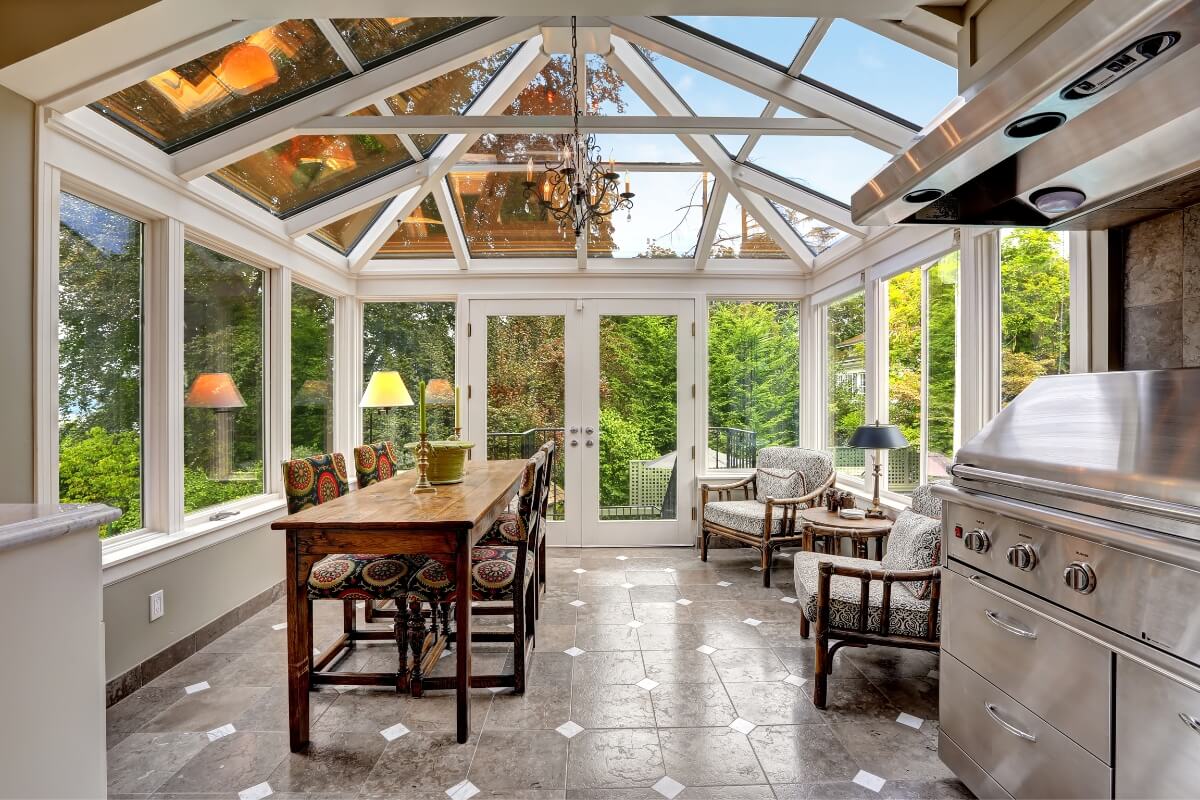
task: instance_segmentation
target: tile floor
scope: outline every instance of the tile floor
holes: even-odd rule
[[[787,602],[792,590],[790,559],[781,559],[766,590],[748,550],[717,550],[704,565],[690,549],[552,550],[536,650],[525,695],[478,690],[474,704],[472,739],[461,745],[455,742],[453,693],[432,693],[418,700],[376,688],[326,687],[312,696],[312,746],[305,755],[288,752],[284,607],[277,603],[108,710],[109,797],[372,798],[649,798],[736,800],[815,798],[955,798],[971,796],[936,757],[937,659],[931,654],[882,648],[842,650],[836,658],[827,711],[816,710],[809,698],[813,646],[799,637],[797,604]],[[396,660],[392,645],[366,644],[344,661],[343,669],[387,670]],[[329,642],[341,628],[339,603],[317,603],[316,639]],[[499,670],[511,656],[500,646],[477,645],[477,670]]]

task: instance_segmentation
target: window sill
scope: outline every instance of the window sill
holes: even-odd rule
[[[861,482],[839,476],[836,482],[836,488],[849,492],[858,500],[862,500],[862,507],[870,507],[873,495],[873,490]],[[906,496],[892,493],[881,489],[880,496],[880,505],[894,517],[901,511],[910,507],[911,499]]]
[[[199,514],[190,515],[185,521],[185,530],[172,534],[150,531],[123,536],[102,549],[103,583],[107,586],[264,526],[286,515],[286,502],[279,495],[262,495],[244,501],[207,510]],[[238,511],[237,515],[222,520],[209,520],[210,515],[221,511]]]

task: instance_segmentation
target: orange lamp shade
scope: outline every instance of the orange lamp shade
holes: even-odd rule
[[[431,379],[426,386],[426,402],[433,405],[450,405],[454,403],[454,392],[453,387],[448,379]]]
[[[222,58],[220,69],[220,80],[235,94],[242,96],[249,95],[277,82],[279,77],[274,63],[269,53],[262,47],[246,42],[239,42],[231,47]]]
[[[185,398],[185,407],[206,408],[217,410],[225,410],[244,407],[246,404],[229,373],[199,373],[194,380]]]
[[[386,408],[400,406],[410,406],[415,405],[403,380],[398,371],[376,371],[373,372],[360,402],[360,408]]]

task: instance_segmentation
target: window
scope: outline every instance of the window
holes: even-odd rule
[[[848,447],[848,443],[855,430],[864,423],[866,403],[865,343],[865,295],[860,291],[826,307],[827,369],[827,399],[826,446],[832,453],[837,471],[846,477],[862,478],[865,464],[863,451]]]
[[[734,197],[729,196],[725,202],[714,241],[710,253],[710,258],[785,258],[786,256],[780,247],[769,234],[749,212]]]
[[[359,242],[366,229],[379,217],[388,201],[365,208],[334,221],[314,231],[311,235],[324,244],[334,249],[343,255],[347,255]]]
[[[815,23],[815,19],[803,17],[690,16],[680,16],[674,18],[712,37],[741,48],[782,68],[790,65]]]
[[[708,440],[704,466],[709,469],[746,468],[754,466],[756,450],[768,446],[796,446],[798,442],[799,364],[798,303],[790,301],[713,300],[708,303],[707,341],[708,359]]]
[[[809,190],[848,205],[854,192],[870,180],[888,162],[889,154],[859,140],[843,136],[807,137],[799,147],[794,136],[763,135],[749,154],[748,163]]]
[[[453,254],[448,233],[441,217],[440,209],[431,193],[420,203],[396,229],[375,254],[375,258],[452,258]]]
[[[264,320],[264,275],[261,270],[194,243],[184,243],[184,374],[186,390],[184,420],[184,512],[191,512],[264,492],[263,406]]]
[[[888,487],[894,492],[908,494],[920,483],[947,480],[956,445],[956,321],[959,257],[956,251],[937,261],[895,276],[888,281],[888,399],[889,421],[898,426],[910,443],[909,447],[888,453]]]
[[[1040,229],[1006,229],[1001,232],[1000,252],[1002,405],[1006,405],[1038,376],[1070,372],[1069,267],[1068,240],[1066,234]]]
[[[455,331],[456,305],[452,302],[364,303],[363,313],[363,389],[375,371],[397,370],[415,402],[418,381],[442,380],[453,386],[455,374]],[[413,465],[411,454],[403,445],[416,441],[418,436],[417,408],[413,406],[385,409],[363,409],[363,442],[393,441],[402,464],[407,468]],[[427,415],[430,438],[443,439],[453,434],[453,403],[428,405]],[[430,394],[445,397],[445,391]]]
[[[622,180],[629,180],[629,188],[635,195],[632,209],[616,212],[598,221],[589,232],[588,254],[599,257],[638,258],[694,258],[704,215],[711,198],[715,182],[711,174],[699,171],[693,172],[667,171],[635,171],[625,173]]]
[[[60,196],[59,263],[59,499],[65,503],[101,502],[122,510],[122,517],[100,529],[101,538],[142,527],[141,431],[143,223],[63,192]]]
[[[820,254],[845,238],[847,234],[839,229],[814,219],[795,209],[780,204],[768,198],[767,202],[778,212],[814,255]]]
[[[297,458],[333,451],[334,401],[334,346],[335,302],[333,298],[298,284],[293,284],[291,305],[291,457]]]

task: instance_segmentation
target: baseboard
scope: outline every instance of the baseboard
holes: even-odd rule
[[[281,581],[159,652],[140,664],[106,683],[106,705],[110,706],[147,684],[168,670],[177,665],[238,625],[266,608],[283,596],[285,582]]]

